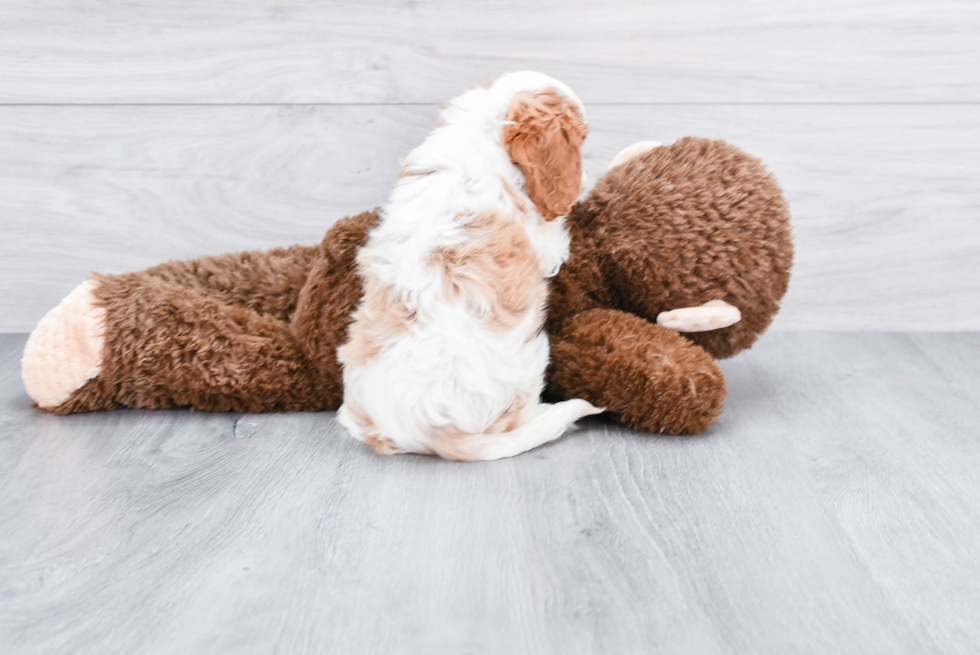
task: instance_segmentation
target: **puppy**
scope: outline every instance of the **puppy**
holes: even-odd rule
[[[377,226],[357,259],[365,292],[351,324],[347,343],[337,352],[344,369],[344,402],[337,417],[350,434],[382,454],[423,453],[459,460],[489,460],[514,456],[557,438],[578,418],[603,411],[580,399],[549,405],[538,402],[548,358],[548,340],[542,329],[549,277],[555,275],[568,255],[569,237],[562,222],[583,188],[581,144],[587,134],[581,102],[565,84],[539,73],[521,72],[503,76],[487,88],[472,88],[446,105],[432,133],[409,156]]]

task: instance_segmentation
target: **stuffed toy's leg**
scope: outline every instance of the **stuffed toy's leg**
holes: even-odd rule
[[[22,376],[28,395],[43,409],[53,409],[67,401],[73,392],[83,387],[100,373],[105,339],[105,308],[101,306],[93,292],[98,283],[90,278],[77,287],[43,317],[27,341],[22,361]]]
[[[317,376],[297,344],[287,322],[318,251],[318,247],[295,247],[163,264],[143,272],[111,276],[95,275],[78,287],[44,317],[29,338],[21,364],[26,391],[42,409],[58,413],[109,409],[122,406],[155,408],[185,406],[218,411],[262,411],[320,409],[324,406]]]
[[[181,287],[228,305],[248,308],[262,315],[268,315],[281,320],[289,320],[295,309],[299,294],[315,261],[320,255],[320,245],[309,246],[297,245],[285,248],[277,248],[266,251],[247,251],[184,261],[171,261],[145,270],[147,275]]]
[[[726,392],[723,374],[709,354],[676,332],[632,314],[610,309],[592,309],[571,317],[551,344],[552,362],[548,372],[549,389],[564,398],[581,398],[619,414],[625,423],[646,431],[676,434],[694,434],[710,426],[721,413]]]

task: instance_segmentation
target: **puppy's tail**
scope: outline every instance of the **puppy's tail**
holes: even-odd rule
[[[536,413],[528,420],[509,431],[483,434],[457,434],[441,443],[435,449],[438,455],[449,459],[466,460],[493,460],[512,457],[559,438],[573,422],[585,416],[597,414],[606,411],[582,399],[574,399],[553,404],[540,404],[535,407]]]

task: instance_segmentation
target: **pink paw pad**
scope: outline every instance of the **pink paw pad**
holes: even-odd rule
[[[42,408],[53,408],[65,402],[71,394],[100,373],[105,327],[105,309],[97,305],[93,290],[97,284],[92,280],[86,280],[71,292],[42,318],[26,343],[21,363],[23,381],[29,396]]]

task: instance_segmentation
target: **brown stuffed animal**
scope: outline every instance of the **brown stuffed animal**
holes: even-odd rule
[[[547,324],[552,350],[548,393],[558,398],[580,397],[608,409],[629,425],[651,431],[686,434],[704,430],[720,415],[725,394],[724,377],[714,361],[748,348],[770,323],[787,288],[792,255],[788,207],[775,180],[758,160],[725,142],[686,137],[667,147],[643,142],[624,151],[567,219],[572,236],[572,254],[552,283]],[[318,246],[299,246],[166,263],[141,272],[89,278],[43,318],[27,342],[22,363],[25,388],[40,408],[58,414],[125,407],[166,408],[188,406],[204,410],[250,412],[337,409],[342,401],[342,374],[336,356],[362,292],[353,261],[378,217],[373,211],[335,223]]]

